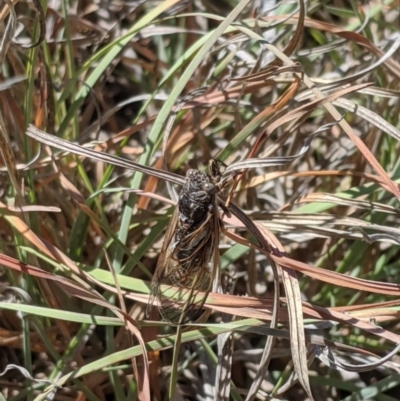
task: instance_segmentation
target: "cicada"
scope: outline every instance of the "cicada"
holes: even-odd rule
[[[222,224],[218,210],[218,205],[223,209],[224,213],[229,214],[228,210],[221,201],[220,192],[229,182],[224,176],[228,169],[221,173],[222,162],[214,159],[210,164],[210,174],[191,169],[187,173],[185,179],[178,175],[142,165],[114,156],[95,151],[70,142],[46,133],[30,125],[26,133],[37,140],[60,149],[91,158],[155,176],[182,185],[178,203],[167,229],[166,234],[151,285],[151,293],[147,315],[156,298],[158,302],[160,312],[164,319],[178,325],[199,320],[203,317],[202,308],[210,290],[218,290],[219,280],[219,256],[218,251],[219,235]]]
[[[210,165],[210,174],[192,169],[187,171],[185,182],[180,193],[178,203],[167,228],[166,234],[151,285],[151,295],[147,314],[157,298],[161,316],[166,320],[176,325],[200,320],[204,315],[202,308],[209,292],[218,285],[218,269],[219,259],[218,248],[221,223],[218,211],[217,194],[220,190],[219,182],[220,172],[218,161],[213,161]]]

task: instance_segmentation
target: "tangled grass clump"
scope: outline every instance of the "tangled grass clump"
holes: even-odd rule
[[[252,400],[277,399],[302,400],[399,399],[399,243],[400,166],[399,161],[400,5],[395,1],[279,1],[193,2],[177,1],[131,2],[52,2],[50,8],[35,0],[31,3],[4,2],[0,10],[3,37],[0,47],[0,148],[2,159],[0,190],[0,274],[2,294],[0,301],[1,356],[0,400],[86,399],[91,400]],[[203,294],[207,319],[174,327],[154,313],[145,317],[151,282],[176,199],[175,184],[182,185],[188,168],[203,170],[213,158],[227,165],[221,177],[229,183],[218,197],[221,228],[218,256],[211,262],[221,270],[215,291]]]

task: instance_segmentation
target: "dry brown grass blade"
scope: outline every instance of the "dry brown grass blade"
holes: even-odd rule
[[[36,89],[33,103],[36,107],[35,108],[35,118],[34,116],[35,125],[41,127],[54,126],[54,121],[51,121],[55,113],[54,103],[52,101],[52,92],[49,87],[48,72],[46,66],[42,61],[40,55],[38,57],[38,62],[36,67],[37,71],[38,81],[39,88]]]
[[[23,213],[36,212],[56,213],[61,211],[61,209],[57,207],[50,207],[38,205],[24,205],[26,206],[16,207],[10,206],[0,207],[0,211],[3,212]]]
[[[319,171],[312,170],[308,171],[304,171],[300,172],[292,171],[279,171],[271,172],[253,177],[249,180],[239,186],[238,191],[243,190],[257,186],[270,180],[273,180],[282,177],[307,177],[342,176],[357,177],[364,178],[368,180],[376,183],[384,188],[382,179],[375,175],[362,172],[341,170],[321,170]],[[281,207],[279,210],[283,211],[284,210],[291,207],[291,203]]]
[[[60,173],[59,174],[60,182],[62,186],[71,197],[73,200],[79,204],[83,204],[85,203],[85,199],[81,193],[71,181],[66,178],[64,174]]]
[[[305,302],[302,302],[302,309],[305,317],[337,322],[349,325],[377,336],[390,341],[396,344],[400,343],[400,336],[395,333],[389,331],[370,323],[372,317],[378,313],[380,309],[371,310],[369,313],[360,312],[353,307],[329,308],[318,307]],[[248,318],[255,318],[263,320],[270,320],[272,316],[273,299],[260,299],[252,297],[243,297],[224,294],[210,293],[207,302],[205,306],[221,312]],[[279,310],[280,321],[287,323],[290,321],[287,308],[281,306]],[[139,294],[129,294],[125,294],[128,298],[137,300],[145,303],[147,298]],[[394,319],[393,311],[387,314],[387,319]],[[287,298],[281,298],[280,303],[287,303]],[[392,306],[399,305],[397,300]]]
[[[23,198],[19,184],[18,173],[14,156],[11,150],[11,146],[10,141],[8,135],[8,131],[5,125],[2,114],[0,114],[0,152],[8,173],[11,181],[15,190],[19,196],[19,202],[22,202]]]
[[[346,310],[362,310],[366,308],[367,309],[376,307],[377,308],[381,308],[393,306],[398,305],[400,305],[400,299],[394,299],[396,300],[385,301],[374,303],[359,305],[349,305],[345,306]],[[334,307],[331,309],[336,310],[340,310],[340,307]]]
[[[17,272],[27,274],[34,277],[55,282],[58,285],[68,294],[90,301],[90,302],[106,308],[111,308],[114,307],[102,298],[98,296],[98,294],[85,288],[81,285],[73,281],[52,273],[47,272],[41,269],[22,262],[16,259],[0,253],[0,264]]]
[[[218,336],[218,361],[216,373],[215,400],[222,401],[229,401],[230,397],[231,375],[233,356],[233,344],[234,342],[232,333],[227,333]]]
[[[298,0],[299,8],[299,13],[296,17],[298,21],[297,24],[296,29],[290,40],[288,44],[283,51],[286,56],[290,56],[298,46],[304,31],[305,11],[305,5],[304,0]],[[274,61],[270,65],[282,65],[283,61],[276,57]]]
[[[231,79],[232,82],[239,81],[248,84],[251,82],[258,83],[269,83],[270,78],[274,76],[278,76],[289,73],[302,72],[302,67],[296,64],[292,66],[280,66],[282,67],[274,66],[269,66],[264,69],[263,70],[236,78]],[[271,83],[274,83],[276,86],[276,81],[271,80]],[[245,87],[242,89],[245,90]]]
[[[58,249],[51,244],[46,241],[39,238],[27,225],[20,217],[11,215],[3,216],[25,239],[36,247],[42,252],[54,260],[58,262],[62,263],[70,268],[75,274],[81,275],[81,271],[70,258],[63,253]],[[2,203],[0,202],[0,207],[7,207]]]
[[[302,310],[305,316],[312,318],[343,323],[390,341],[396,344],[400,343],[400,335],[387,330],[370,323],[371,319],[369,314],[362,315],[358,318],[359,314],[354,311],[347,312],[346,307],[342,307],[340,312],[333,308],[323,308],[302,301]],[[207,301],[206,306],[218,311],[248,318],[255,318],[263,320],[271,320],[272,301],[269,299],[259,299],[250,297],[246,298],[235,296],[210,293]],[[279,315],[282,322],[289,323],[290,318],[286,308],[281,307],[279,310]],[[287,298],[282,298],[281,303],[287,303]],[[393,315],[388,313],[388,319],[393,319]]]
[[[304,305],[311,306],[313,312],[311,313],[315,316],[318,316],[323,319],[327,319],[328,320],[332,318],[338,322],[350,325],[373,335],[381,337],[386,339],[396,344],[399,344],[400,336],[393,332],[389,331],[370,323],[370,321],[366,321],[360,320],[348,314],[335,311],[331,309],[319,307],[314,305],[310,305],[306,303]]]
[[[259,370],[253,382],[246,398],[247,401],[255,398],[269,365],[272,356],[272,352],[275,342],[275,336],[268,336],[260,362]],[[263,235],[255,224],[248,218],[244,212],[233,203],[229,204],[229,210],[255,237],[259,243],[262,250],[264,250],[266,255],[268,255],[271,249],[271,245],[268,238]],[[270,326],[273,329],[277,327],[279,316],[278,314],[279,310],[280,288],[279,287],[279,277],[280,265],[276,263],[271,259],[269,259],[273,273],[274,293],[274,298],[272,314]],[[221,197],[223,202],[226,204],[227,200]]]
[[[291,100],[298,88],[300,83],[300,79],[296,79],[282,95],[278,98],[276,102],[269,106],[263,111],[256,116],[248,125],[253,124],[259,125],[263,121],[270,115],[280,110]],[[268,137],[267,132],[263,132],[257,138],[255,143],[250,150],[247,155],[244,159],[253,158],[257,152],[265,139]],[[244,172],[239,172],[235,177],[230,194],[228,197],[227,204],[229,204],[234,191],[241,180],[243,176]]]
[[[290,346],[293,365],[299,381],[310,399],[313,400],[313,397],[309,381],[308,372],[309,363],[307,353],[307,347],[304,329],[302,304],[300,287],[294,270],[284,265],[280,264],[282,275],[282,281],[285,289],[289,316]],[[265,237],[267,242],[273,246],[275,252],[283,256],[285,252],[284,248],[273,234],[265,228],[259,232]]]
[[[107,308],[112,308],[113,306],[104,301],[95,294],[72,281],[21,262],[15,259],[2,254],[0,257],[0,264],[16,271],[47,280],[54,281],[70,294]],[[255,312],[250,317],[258,317],[262,319],[269,319],[265,313],[261,313],[262,310],[271,310],[272,306],[272,300],[258,299],[249,297],[247,298],[222,294],[210,293],[206,306],[229,313],[247,317],[246,309]],[[379,336],[395,343],[400,343],[400,336],[375,326],[368,323],[371,316],[367,315],[366,322],[356,319],[354,312],[355,306],[341,309],[349,312],[343,313],[336,311],[337,308],[320,308],[303,302],[304,313],[308,316],[316,318],[331,319],[341,322],[346,323]],[[123,295],[131,299],[135,299],[143,303],[147,302],[148,296],[137,295],[129,294],[123,291]],[[285,317],[285,310],[280,308],[279,316]],[[101,285],[116,293],[115,287]],[[394,301],[387,306],[397,304]],[[221,305],[227,305],[224,307],[218,307]]]
[[[299,89],[300,81],[297,77],[295,80],[283,94],[283,95],[278,98],[278,100],[268,107],[261,113],[255,118],[264,120],[263,119],[269,115],[277,112],[283,108],[293,97],[295,92]],[[267,137],[267,132],[263,132],[257,139],[254,145],[246,158],[251,158],[255,156],[259,149],[262,143]]]
[[[127,327],[132,334],[136,337],[143,350],[144,364],[144,375],[141,381],[142,389],[145,399],[150,400],[150,394],[148,384],[148,364],[146,347],[136,322],[127,314],[117,307],[107,301],[96,292],[85,288],[81,285],[64,277],[47,272],[39,268],[21,262],[4,254],[0,254],[0,264],[15,271],[26,274],[29,274],[30,276],[54,282],[68,294],[71,296],[80,298],[89,302],[103,307],[107,309],[111,309],[117,316],[127,323]]]
[[[226,313],[235,314],[246,317],[252,317],[269,320],[271,319],[271,313],[273,302],[272,298],[267,298],[243,297],[225,294],[210,293],[206,305],[216,309],[225,311]],[[322,318],[326,319],[329,316],[328,320],[336,316],[343,320],[344,315],[347,319],[351,316],[356,316],[361,321],[369,323],[372,317],[377,314],[377,309],[374,305],[370,305],[370,311],[368,312],[363,309],[369,305],[346,306],[330,308],[321,308],[315,309],[313,305],[303,302],[303,310],[305,315],[309,318]],[[280,321],[285,322],[289,322],[289,316],[286,307],[281,306],[279,310]],[[387,313],[388,318],[392,319],[397,312],[393,311]],[[390,303],[385,306],[395,306],[399,305],[399,301],[394,301]],[[279,303],[286,304],[286,298],[281,298]],[[138,295],[137,299],[143,301],[143,297]],[[134,297],[131,293],[130,297]],[[392,339],[398,337],[391,337]]]
[[[271,255],[271,257],[281,264],[303,273],[311,277],[327,283],[356,290],[396,296],[400,296],[400,284],[377,282],[353,277],[308,265],[304,263],[282,256]]]
[[[281,117],[272,122],[267,128],[267,132],[270,133],[285,123],[303,117],[307,114],[314,110],[317,106],[325,106],[329,103],[347,94],[351,93],[356,92],[364,88],[373,85],[370,83],[366,83],[362,84],[359,84],[337,90],[337,91],[325,96],[321,94],[320,98],[313,100],[308,103],[286,113]],[[340,122],[340,119],[336,120]]]
[[[392,283],[377,282],[348,276],[343,274],[309,265],[300,261],[294,260],[281,254],[277,249],[269,250],[269,257],[275,260],[279,265],[287,267],[307,275],[313,278],[327,283],[357,290],[389,295],[398,296],[400,295],[400,285]],[[264,252],[263,248],[237,235],[227,231],[226,235],[238,242],[249,247],[253,247],[262,252]],[[233,216],[229,217],[225,216],[224,221],[237,227],[246,227],[240,220]],[[253,222],[258,228],[258,232],[266,231],[262,225]],[[261,240],[256,236],[257,241]]]
[[[105,255],[109,270],[113,277],[118,296],[120,307],[123,313],[121,317],[124,321],[126,327],[130,331],[137,337],[144,350],[146,349],[145,342],[139,329],[133,319],[129,319],[126,317],[130,316],[127,311],[125,302],[118,279],[117,275],[110,259],[106,251]],[[150,400],[149,376],[149,362],[147,353],[143,352],[143,359],[140,364],[145,366],[139,373],[137,358],[131,358],[132,368],[137,380],[138,386],[139,399]],[[133,348],[133,339],[129,336],[128,341],[129,346]]]
[[[357,136],[347,121],[343,119],[341,115],[330,101],[326,102],[322,102],[326,109],[349,137],[365,158],[382,179],[387,186],[390,192],[394,194],[400,200],[400,190],[395,182],[393,182],[363,141]],[[324,101],[326,98],[322,92],[318,89],[307,75],[303,74],[300,78],[302,78],[304,82],[313,92],[317,99]],[[263,44],[268,48],[275,53],[279,53],[281,58],[289,65],[294,65],[293,61],[288,58],[274,47],[268,44]]]
[[[38,141],[65,151],[80,155],[111,164],[158,177],[164,180],[172,182],[182,186],[184,178],[176,174],[141,165],[119,157],[95,151],[52,135],[50,135],[32,125],[30,125],[25,133]]]
[[[381,58],[385,54],[366,38],[360,34],[354,32],[344,31],[334,25],[322,21],[318,21],[307,17],[304,22],[304,27],[311,28],[332,33],[358,44],[364,47],[377,57]],[[297,24],[298,16],[292,16],[284,15],[282,16],[268,16],[261,18],[267,21],[281,21],[284,23]],[[400,66],[393,57],[384,61],[385,67],[395,76],[400,79]]]
[[[374,210],[387,213],[397,214],[398,210],[396,207],[388,205],[382,203],[366,201],[355,199],[347,198],[335,195],[328,193],[319,192],[317,193],[310,193],[294,201],[293,204],[307,203],[318,202],[327,203],[331,203],[335,204],[339,206],[345,206],[364,209]]]
[[[224,102],[238,98],[246,94],[255,93],[267,86],[276,86],[276,81],[269,79],[263,79],[265,80],[254,82],[248,83],[244,86],[242,85],[238,85],[227,89],[223,91],[214,91],[198,97],[194,100],[187,102],[183,108],[183,110],[197,107],[201,105],[218,105]],[[294,70],[298,71],[299,69],[296,65]]]
[[[289,317],[290,343],[292,359],[295,373],[296,373],[300,382],[310,399],[313,400],[313,397],[309,381],[308,372],[308,362],[306,341],[303,320],[303,313],[301,305],[301,293],[299,284],[295,272],[291,269],[282,266],[282,280],[284,285],[287,298]]]
[[[315,318],[325,320],[332,320],[353,326],[366,331],[397,344],[400,343],[400,336],[381,328],[378,330],[376,326],[370,323],[371,319],[379,314],[382,322],[396,318],[397,312],[392,310],[385,313],[385,308],[399,305],[400,300],[394,300],[377,305],[373,304],[369,305],[345,306],[333,308],[324,308],[315,306],[305,302],[302,303],[303,313],[309,318]],[[274,301],[269,298],[263,299],[251,297],[244,297],[225,294],[209,293],[205,306],[212,309],[225,313],[250,318],[255,318],[265,320],[271,320]],[[123,295],[127,298],[146,304],[148,301],[148,295],[125,292],[124,290]],[[279,316],[281,322],[289,322],[289,316],[286,307],[279,307]],[[117,293],[115,287],[98,282],[98,285],[113,293]],[[249,244],[247,240],[241,240],[236,236],[232,236],[231,233],[227,233],[230,237],[231,235],[236,241]],[[287,303],[286,298],[282,298],[279,303]],[[382,314],[379,313],[380,307],[384,308]],[[364,308],[371,308],[368,312]],[[386,313],[386,320],[383,318]]]
[[[384,131],[398,141],[400,141],[400,130],[395,127],[379,115],[373,111],[355,103],[347,99],[342,98],[334,101],[333,104],[336,106],[344,108],[361,117],[365,120],[376,126],[380,130]]]
[[[1,13],[0,20],[3,20],[8,13],[11,15],[7,23],[6,27],[2,33],[2,37],[0,45],[0,65],[2,65],[5,57],[8,52],[10,45],[11,47],[13,36],[14,36],[17,24],[17,14],[16,14],[13,2],[9,0],[4,0],[5,6]]]
[[[153,193],[155,194],[156,192],[157,185],[159,180],[156,177],[150,176],[147,181],[143,190],[144,192]],[[150,199],[149,197],[143,196],[138,200],[138,208],[141,209],[147,209]],[[163,162],[162,158],[158,158],[154,166],[154,167],[158,169],[162,169],[163,167]]]
[[[357,365],[349,364],[344,361],[339,357],[335,356],[335,353],[329,348],[324,347],[314,346],[314,350],[318,358],[324,363],[331,368],[339,370],[343,370],[349,372],[367,372],[378,368],[382,366],[394,356],[395,356],[400,349],[400,343],[389,353],[381,358],[376,355],[377,361]],[[393,368],[400,374],[400,369],[394,364],[392,364]]]
[[[39,23],[39,34],[37,39],[36,42],[35,42],[28,46],[23,46],[24,48],[31,49],[40,45],[41,45],[45,38],[46,32],[46,25],[45,14],[42,6],[39,0],[32,0],[34,10]]]

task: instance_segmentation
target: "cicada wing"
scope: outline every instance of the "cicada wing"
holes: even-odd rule
[[[151,282],[150,289],[150,296],[148,304],[146,310],[146,317],[149,317],[155,300],[158,296],[159,292],[159,288],[162,283],[164,276],[165,278],[167,264],[171,256],[171,247],[176,229],[178,221],[178,208],[176,207],[172,215],[167,227],[166,232],[159,257],[157,263],[155,271]]]
[[[208,255],[210,267],[209,272],[209,281],[207,290],[203,294],[202,303],[195,305],[199,313],[196,318],[196,322],[206,321],[211,314],[211,310],[204,310],[200,313],[203,306],[207,299],[208,295],[210,291],[217,292],[221,292],[221,277],[219,251],[219,243],[220,231],[222,222],[220,220],[217,207],[215,207],[215,212],[213,216],[213,222],[209,229],[214,229],[213,237],[213,241],[210,255]]]
[[[219,284],[219,255],[218,251],[220,223],[216,205],[214,205],[213,212],[210,212],[207,219],[193,231],[189,227],[187,235],[183,233],[178,241],[175,236],[179,221],[179,211],[176,207],[168,226],[157,265],[151,284],[151,294],[146,313],[148,317],[153,304],[157,298],[159,312],[163,319],[177,325],[200,320],[210,313],[201,311],[209,293],[213,288],[217,289]]]
[[[196,230],[189,235],[184,237],[181,241],[175,244],[165,265],[164,275],[160,281],[163,285],[158,287],[159,312],[164,319],[178,325],[199,320],[204,315],[202,308],[213,285],[214,272],[216,269],[214,265],[215,246],[219,244],[215,240],[215,218],[214,214],[210,214],[209,218]],[[184,259],[180,259],[176,256],[185,253],[189,249],[193,252]],[[197,244],[195,249],[189,244]]]

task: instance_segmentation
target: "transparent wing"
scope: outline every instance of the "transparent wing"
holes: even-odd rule
[[[158,289],[161,284],[161,279],[164,275],[164,271],[168,260],[171,256],[171,246],[177,226],[178,220],[178,207],[176,207],[174,211],[168,224],[166,232],[159,257],[157,263],[156,269],[151,282],[150,291],[150,296],[148,305],[146,311],[146,316],[149,318],[153,304],[158,295]]]
[[[174,233],[178,222],[178,214],[177,209],[170,222],[152,283],[152,303],[154,298],[158,299],[160,313],[164,319],[178,325],[198,320],[203,316],[202,308],[209,292],[212,288],[217,271],[216,263],[218,259],[219,220],[216,212],[210,214],[203,224],[193,230],[187,230],[191,233],[183,236],[179,241],[175,241]]]

